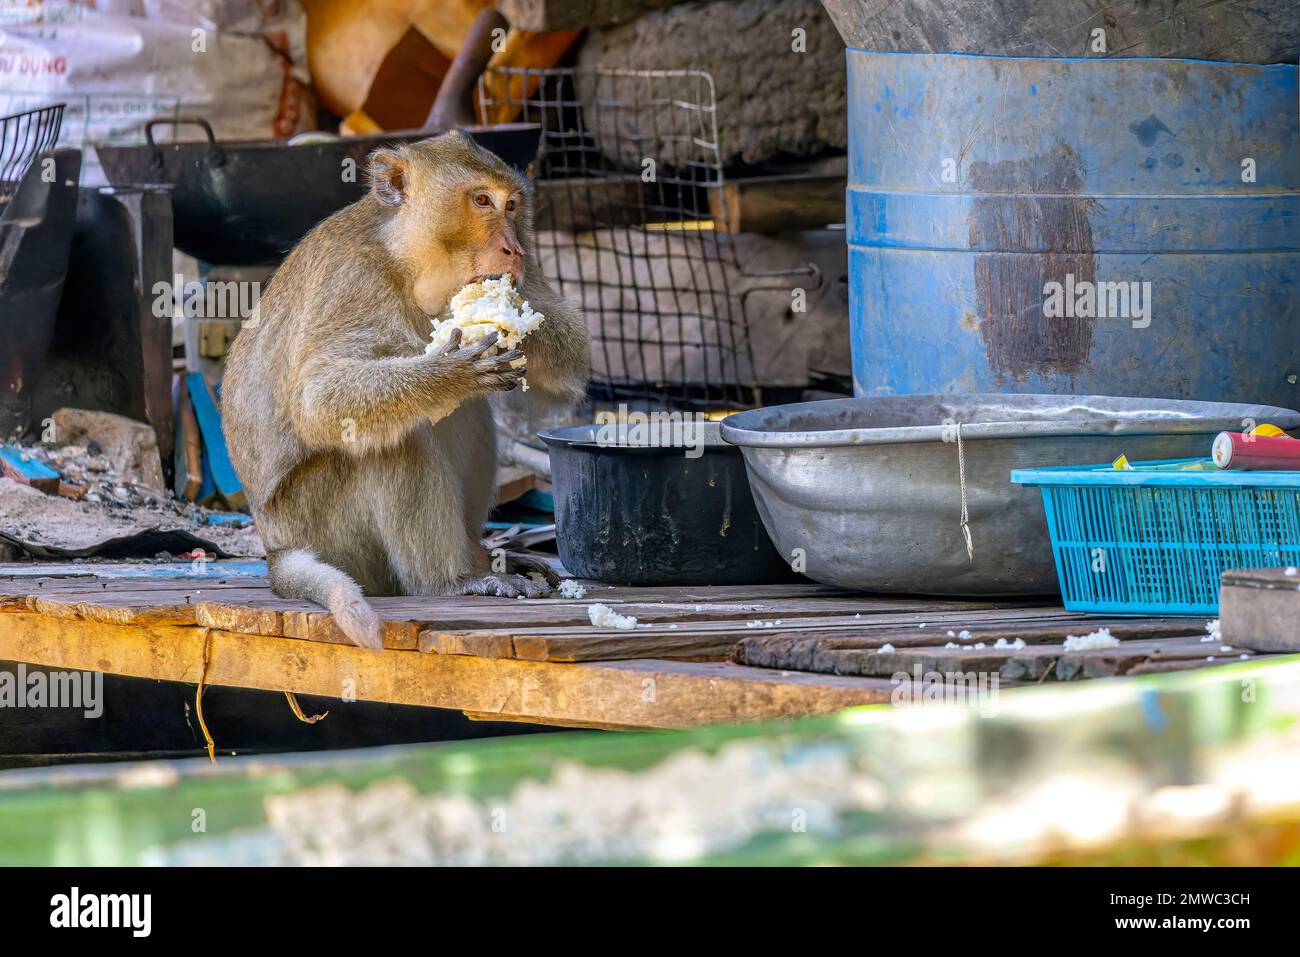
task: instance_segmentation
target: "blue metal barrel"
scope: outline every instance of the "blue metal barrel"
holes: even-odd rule
[[[854,380],[857,394],[1005,391],[1169,397],[1300,406],[1300,142],[1297,68],[1159,59],[1075,59],[879,53],[848,50],[850,149],[847,207]]]

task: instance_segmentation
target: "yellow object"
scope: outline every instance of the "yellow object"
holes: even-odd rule
[[[1132,468],[1125,455],[1120,455],[1112,464],[1112,468],[1119,470],[1128,470]]]
[[[1248,434],[1256,436],[1273,437],[1278,437],[1286,435],[1285,431],[1274,425],[1266,423],[1261,424],[1250,430]]]

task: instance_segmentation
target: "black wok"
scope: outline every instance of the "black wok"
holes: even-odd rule
[[[365,156],[382,145],[420,140],[437,132],[348,137],[290,145],[283,141],[217,142],[205,119],[156,120],[146,125],[147,146],[96,146],[97,154],[108,179],[114,186],[164,184],[172,186],[175,246],[202,261],[226,264],[278,263],[294,244],[317,222],[362,197],[366,189]],[[514,167],[524,168],[535,155],[540,135],[539,125],[520,123],[464,128],[476,141]],[[199,125],[207,135],[207,142],[154,144],[153,128],[164,123]]]

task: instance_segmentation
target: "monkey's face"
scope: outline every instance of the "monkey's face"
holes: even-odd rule
[[[465,285],[484,278],[506,275],[517,287],[523,279],[526,257],[522,236],[527,235],[526,199],[523,182],[496,157],[483,151],[463,134],[449,134],[409,146],[375,153],[371,161],[372,194],[393,213],[384,229],[388,247],[406,267],[414,300],[424,312],[434,315],[444,312],[452,295]]]
[[[522,191],[514,188],[512,184],[486,179],[467,184],[459,196],[464,209],[463,230],[453,230],[447,239],[452,242],[463,238],[469,257],[469,281],[498,276],[508,275],[516,287],[523,278],[525,255],[519,239],[517,219],[523,199]]]

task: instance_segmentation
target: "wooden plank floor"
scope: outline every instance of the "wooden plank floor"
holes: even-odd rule
[[[370,602],[386,622],[384,652],[351,647],[323,608],[274,596],[262,575],[212,562],[202,575],[149,572],[149,566],[98,565],[0,566],[0,658],[178,681],[211,683],[459,709],[477,717],[599,727],[672,727],[831,712],[845,707],[889,700],[900,672],[994,672],[1006,683],[1129,674],[1207,665],[1254,652],[1206,644],[1203,619],[1090,619],[1042,602],[966,601],[857,595],[818,585],[621,588],[588,583],[584,599],[514,600],[477,597],[377,598]],[[1083,634],[1108,625],[1123,646],[1066,655],[1061,642],[1069,634]],[[594,629],[586,609],[597,601],[640,620],[634,630]]]

